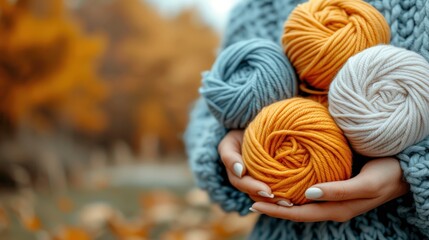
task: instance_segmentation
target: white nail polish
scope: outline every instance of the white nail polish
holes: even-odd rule
[[[249,210],[255,213],[262,213],[257,210],[251,207],[250,206]]]
[[[305,197],[308,199],[318,199],[323,196],[323,191],[319,188],[312,187],[312,188],[307,189],[305,193]]]
[[[256,193],[259,193],[257,194],[263,197],[270,198],[274,198],[274,194],[268,194],[268,193],[264,191],[260,191]]]
[[[242,176],[243,170],[243,166],[242,164],[237,162],[238,163],[234,163],[233,167],[234,173],[237,177],[241,178]]]
[[[289,200],[281,200],[277,202],[278,205],[287,207],[291,207],[293,206],[293,202],[292,204]]]

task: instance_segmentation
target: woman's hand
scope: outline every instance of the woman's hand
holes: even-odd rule
[[[246,193],[255,201],[260,201],[278,204],[284,206],[291,206],[292,204],[288,200],[275,197],[272,193],[270,187],[266,184],[251,177],[246,174],[246,169],[242,161],[241,150],[244,132],[243,130],[232,130],[223,138],[218,147],[218,151],[225,166],[230,183],[239,190]]]
[[[286,219],[298,222],[336,221],[340,222],[347,221],[357,216],[373,209],[408,192],[410,187],[407,182],[402,181],[402,172],[398,160],[393,158],[382,158],[372,160],[366,164],[358,175],[348,180],[317,184],[306,190],[306,198],[316,200],[316,202],[303,205],[290,207],[293,205],[288,200],[275,197],[268,185],[251,177],[246,174],[246,169],[242,162],[241,149],[243,138],[243,131],[235,130],[229,132],[220,143],[218,149],[222,160],[225,166],[231,184],[239,190],[248,194],[255,202],[250,210],[274,217]]]
[[[401,196],[409,191],[409,185],[402,180],[402,172],[398,160],[393,158],[383,158],[372,160],[365,165],[357,176],[348,180],[317,184],[308,189],[305,194],[307,198],[315,200],[321,200],[324,202],[316,202],[287,208],[275,204],[260,202],[255,202],[250,210],[261,213],[274,217],[299,222],[307,222],[330,221],[344,222],[373,209],[391,200]]]

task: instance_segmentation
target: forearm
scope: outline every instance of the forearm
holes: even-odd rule
[[[199,99],[191,112],[190,120],[185,135],[185,142],[189,163],[195,179],[198,186],[209,194],[210,198],[213,202],[218,203],[226,212],[237,211],[242,215],[247,214],[252,203],[251,199],[244,193],[240,192],[231,185],[227,177],[225,168],[220,159],[217,149],[219,142],[225,135],[227,130],[211,115],[203,99]]]

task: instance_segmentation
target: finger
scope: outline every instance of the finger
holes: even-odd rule
[[[227,169],[234,173],[237,177],[241,177],[245,174],[246,170],[242,160],[241,153],[241,148],[243,136],[243,131],[236,130],[231,131],[223,138],[218,147],[218,151],[220,155],[222,161]]]
[[[274,198],[274,196],[269,186],[266,184],[251,177],[247,175],[246,175],[241,178],[239,178],[234,174],[231,171],[227,170],[228,179],[232,185],[242,192],[246,193],[249,195],[256,195],[265,198],[270,198],[270,199]]]
[[[337,181],[322,183],[314,185],[306,190],[305,195],[307,199],[315,200],[336,201],[340,201],[356,199],[369,198],[374,197],[373,195],[375,194],[371,186],[367,186],[366,181],[362,181],[362,178],[357,176],[347,180],[341,181]]]
[[[272,217],[285,219],[297,222],[308,222],[331,221],[342,222],[347,221],[376,207],[384,203],[384,201],[380,201],[380,199],[359,199],[357,200],[352,200],[340,202],[334,202],[312,203],[299,206],[295,206],[287,208],[275,204],[262,202],[257,202],[252,205],[251,210],[260,213],[265,214]]]
[[[348,180],[323,183],[317,184],[306,190],[305,194],[306,198],[314,200],[339,201],[368,198],[375,198],[383,195],[387,192],[392,192],[392,189],[387,189],[391,186],[395,188],[400,184],[393,184],[392,180],[395,181],[400,182],[402,174],[402,171],[397,160],[393,158],[381,158],[372,160],[365,165],[357,176]]]
[[[276,204],[280,206],[286,207],[290,207],[294,206],[293,204],[290,200],[282,198],[277,197],[271,198],[265,198],[258,195],[249,195],[250,198],[255,202],[264,202],[269,203]]]

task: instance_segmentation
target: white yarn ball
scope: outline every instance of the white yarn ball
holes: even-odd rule
[[[408,50],[388,45],[379,45],[365,50],[350,58],[340,70],[330,86],[329,95],[329,111],[348,139],[353,149],[363,155],[373,157],[391,156],[399,153],[407,147],[420,141],[429,134],[429,64],[423,57],[416,53]]]

